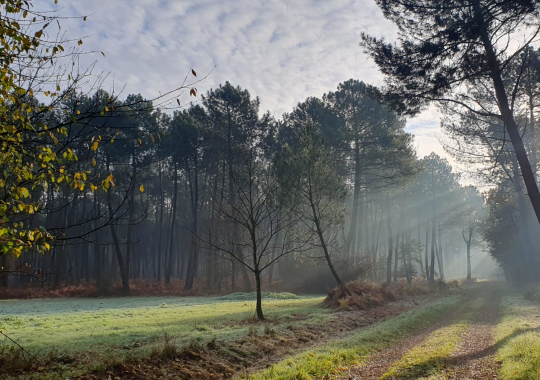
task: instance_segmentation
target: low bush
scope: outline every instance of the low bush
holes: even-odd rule
[[[357,310],[364,310],[382,305],[386,302],[391,302],[396,300],[396,298],[392,291],[387,288],[386,286],[360,282],[356,281],[352,281],[345,284],[345,285],[334,288],[328,295],[324,301],[324,305],[330,308],[336,308],[342,310],[356,309]]]

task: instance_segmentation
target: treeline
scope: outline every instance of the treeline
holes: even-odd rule
[[[259,100],[245,90],[227,83],[207,92],[200,101],[186,109],[166,114],[138,95],[129,95],[123,102],[101,90],[90,96],[71,95],[41,117],[50,125],[61,125],[65,114],[89,115],[71,124],[65,135],[57,136],[59,146],[64,140],[78,160],[68,162],[91,183],[101,182],[101,186],[62,182],[61,176],[32,198],[40,200],[40,210],[28,217],[28,226],[43,226],[56,237],[49,252],[25,252],[17,261],[2,255],[3,267],[38,273],[44,280],[55,285],[83,281],[95,281],[102,287],[120,279],[127,294],[130,279],[142,278],[168,282],[173,278],[183,279],[188,290],[195,284],[210,289],[250,290],[261,283],[312,281],[316,290],[359,277],[390,282],[402,277],[444,278],[445,262],[459,260],[465,267],[483,202],[475,188],[461,186],[447,161],[433,154],[418,161],[413,145],[413,137],[404,131],[405,122],[377,100],[379,90],[352,79],[320,98],[309,98],[278,120],[268,113],[261,113]],[[12,283],[36,282],[33,276],[11,276]],[[464,230],[470,243],[463,241]]]

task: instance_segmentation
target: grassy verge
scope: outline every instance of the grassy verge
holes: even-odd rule
[[[215,338],[219,340],[235,340],[248,334],[254,312],[254,303],[246,301],[225,301],[212,297],[133,297],[127,298],[92,299],[52,299],[46,300],[0,301],[0,329],[35,356],[60,356],[82,364],[103,363],[112,358],[118,361],[124,358],[147,356],[156,345],[162,345],[166,335],[174,345],[183,346],[195,341],[205,343]],[[281,325],[323,323],[333,315],[321,307],[322,297],[299,297],[299,299],[269,300],[263,302],[265,313],[270,322],[274,322],[279,329]],[[6,340],[0,337],[0,348],[12,345]]]
[[[262,380],[293,379],[297,380],[310,379],[340,372],[343,366],[358,364],[363,357],[402,339],[423,327],[438,320],[446,313],[459,305],[460,296],[453,296],[438,300],[427,305],[402,314],[397,317],[355,334],[351,337],[344,340],[338,340],[315,350],[307,351],[277,363],[264,371],[249,377],[254,380]]]
[[[524,300],[521,295],[505,296],[502,301],[502,315],[501,322],[495,327],[495,339],[498,347],[497,356],[497,361],[501,363],[500,373],[499,374],[501,379],[510,380],[533,380],[540,379],[540,306],[529,301]]]

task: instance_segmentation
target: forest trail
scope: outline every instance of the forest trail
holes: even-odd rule
[[[477,289],[469,294],[459,308],[450,313],[442,320],[434,324],[427,326],[416,334],[404,339],[400,342],[367,357],[360,366],[349,368],[342,380],[409,379],[449,380],[454,379],[497,379],[497,373],[498,365],[495,360],[496,348],[494,342],[493,330],[499,320],[500,294],[500,289]]]

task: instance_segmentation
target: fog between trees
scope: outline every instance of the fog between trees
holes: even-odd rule
[[[197,73],[192,70],[178,89],[151,100],[138,93],[123,98],[103,90],[99,81],[88,91],[90,72],[66,71],[66,67],[76,67],[77,50],[65,54],[66,66],[53,63],[68,41],[42,40],[43,31],[56,16],[44,16],[44,22],[27,19],[22,30],[18,18],[26,19],[23,4],[6,8],[13,31],[7,34],[21,63],[14,66],[11,55],[4,56],[2,157],[4,176],[0,183],[3,192],[1,244],[1,285],[5,287],[92,282],[105,291],[115,281],[121,281],[125,295],[130,294],[130,279],[145,279],[161,281],[182,280],[186,291],[195,288],[213,291],[258,291],[257,315],[263,319],[260,292],[262,287],[319,293],[353,279],[390,283],[423,277],[432,283],[454,276],[493,275],[482,259],[476,269],[470,259],[488,253],[501,267],[509,281],[520,284],[537,280],[540,197],[537,185],[538,168],[536,127],[539,69],[538,52],[530,45],[535,35],[514,50],[499,50],[496,40],[512,34],[522,21],[537,26],[537,2],[451,2],[450,8],[433,1],[377,2],[388,19],[403,26],[396,46],[363,33],[362,45],[387,77],[384,87],[379,89],[354,79],[338,84],[335,91],[303,101],[283,116],[263,112],[256,94],[227,82],[202,94],[196,91]],[[415,153],[413,136],[404,131],[407,116],[414,115],[433,102],[442,108],[447,150],[473,175],[473,182],[483,187],[465,186],[447,160],[434,154],[421,158]],[[189,93],[191,104],[178,97],[181,89]],[[43,64],[51,70],[34,78],[29,73],[41,72]],[[429,35],[429,41],[415,37]]]

